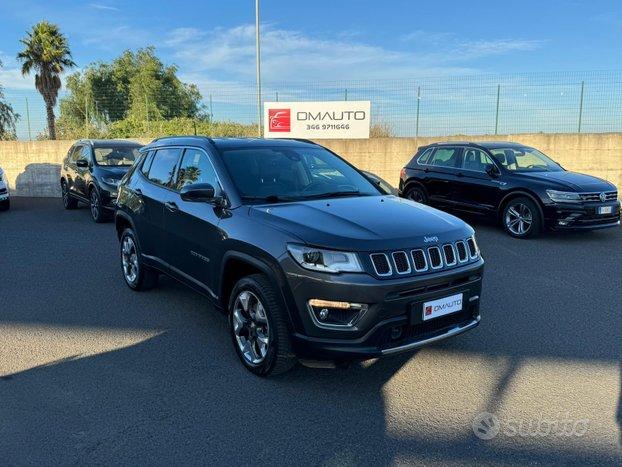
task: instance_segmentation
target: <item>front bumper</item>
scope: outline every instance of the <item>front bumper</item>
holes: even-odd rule
[[[102,207],[108,210],[116,210],[117,191],[117,187],[112,185],[102,183],[103,187],[100,187],[99,191],[102,205]]]
[[[302,275],[300,267],[296,272],[286,273],[301,323],[293,336],[294,350],[299,357],[315,359],[364,359],[406,352],[459,334],[478,326],[480,319],[479,307],[484,262],[480,259],[474,263],[450,270],[397,280],[378,280],[365,274],[346,274],[331,276],[306,271]],[[369,309],[352,329],[323,329],[314,324],[307,302],[311,298],[369,304]],[[423,302],[451,296],[458,293],[463,293],[463,305],[461,311],[423,322]]]
[[[8,200],[10,196],[7,188],[3,186],[4,187],[0,187],[0,202]]]
[[[588,230],[612,227],[620,225],[620,200],[613,201],[582,203],[556,203],[545,207],[545,223],[547,227],[556,230]],[[611,213],[603,214],[599,214],[598,209],[601,207],[611,207]]]

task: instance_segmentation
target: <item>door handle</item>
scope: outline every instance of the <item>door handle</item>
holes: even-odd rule
[[[464,174],[461,172],[459,172],[455,175],[457,175],[457,177],[464,177]]]
[[[178,211],[179,208],[178,207],[175,202],[166,202],[164,205],[169,211],[174,212]]]

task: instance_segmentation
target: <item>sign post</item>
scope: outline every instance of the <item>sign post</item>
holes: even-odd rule
[[[369,139],[371,101],[328,101],[326,102],[264,102],[264,138],[270,138],[336,139]]]

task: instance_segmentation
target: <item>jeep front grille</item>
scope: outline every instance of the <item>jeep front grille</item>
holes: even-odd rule
[[[425,248],[417,248],[410,250],[410,254],[404,250],[399,250],[391,252],[380,252],[369,254],[375,274],[383,277],[423,273],[457,266],[479,257],[479,250],[473,236],[464,240],[432,246]]]

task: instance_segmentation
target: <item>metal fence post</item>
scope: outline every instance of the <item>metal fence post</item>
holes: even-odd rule
[[[581,82],[580,104],[579,108],[578,129],[578,133],[581,133],[582,119],[583,108],[584,96],[584,81]]]
[[[276,102],[279,102],[279,96],[278,91],[275,92]]]
[[[348,90],[346,87],[344,95],[344,100],[347,101],[348,101]]]
[[[495,135],[499,134],[498,133],[499,113],[500,93],[500,84],[498,84],[497,91],[496,109],[495,126]]]
[[[421,90],[420,86],[418,86],[417,95],[417,99],[416,120],[416,132],[415,137],[418,138],[419,132],[419,126],[420,108]]]
[[[29,107],[28,99],[29,98],[25,97],[26,108],[27,120],[28,131],[29,141],[32,141],[31,128],[30,118]]]

